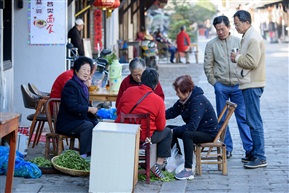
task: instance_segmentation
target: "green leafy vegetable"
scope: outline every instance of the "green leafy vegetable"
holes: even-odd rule
[[[117,55],[116,57],[115,53],[111,53],[111,54],[105,56],[105,58],[108,60],[108,64],[111,65],[113,61],[113,60],[117,59]]]
[[[89,171],[90,169],[90,164],[75,151],[71,150],[67,150],[66,152],[60,155],[59,155],[58,159],[55,160],[55,164],[59,166],[71,169],[78,170]]]
[[[52,164],[50,160],[46,159],[43,157],[36,157],[28,161],[35,164],[39,167],[52,167]]]
[[[151,173],[150,176],[151,182],[159,180],[165,182],[167,182],[175,180],[174,176],[176,175],[173,173],[171,173],[167,171],[162,171],[162,173],[163,173],[165,177],[164,179],[160,179],[155,176],[155,175]],[[138,180],[140,181],[144,181],[146,180],[146,176],[143,174],[139,174],[138,176]]]

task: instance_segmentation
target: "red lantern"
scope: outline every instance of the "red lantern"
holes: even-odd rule
[[[120,0],[115,0],[114,4],[111,9],[115,9],[119,7],[120,5]]]
[[[113,6],[115,2],[115,0],[95,0],[93,4],[93,6],[94,6],[100,9],[104,9],[104,10],[109,8]]]

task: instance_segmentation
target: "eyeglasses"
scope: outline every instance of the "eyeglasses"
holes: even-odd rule
[[[131,74],[132,77],[136,78],[140,78],[142,74]]]

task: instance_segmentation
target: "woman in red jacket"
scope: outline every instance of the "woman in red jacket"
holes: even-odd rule
[[[189,35],[185,32],[187,27],[183,26],[179,29],[181,30],[177,36],[176,40],[178,55],[180,51],[185,53],[186,60],[187,65],[188,64],[190,63],[189,60],[190,41]],[[180,58],[180,56],[178,56],[179,60],[180,64],[181,63]]]
[[[165,178],[161,171],[165,165],[165,158],[171,157],[171,149],[170,149],[172,138],[172,133],[170,129],[166,127],[165,109],[165,105],[163,99],[159,96],[153,92],[157,86],[158,82],[158,74],[156,70],[151,68],[147,68],[142,74],[141,80],[142,84],[139,86],[133,86],[127,89],[123,94],[122,98],[121,98],[117,107],[117,113],[118,117],[116,118],[115,122],[120,123],[120,114],[122,113],[129,114],[127,113],[139,114],[150,113],[150,134],[151,138],[149,139],[146,138],[146,129],[144,125],[141,125],[140,141],[145,142],[152,141],[150,142],[157,145],[157,161],[155,165],[150,170],[159,178]],[[146,97],[139,103],[140,99],[146,95]],[[134,107],[138,102],[138,104],[134,109]]]
[[[146,68],[146,65],[144,60],[140,58],[134,58],[129,64],[129,69],[131,73],[123,80],[120,86],[117,97],[115,106],[117,107],[122,96],[124,91],[128,88],[132,86],[136,86],[141,84],[141,77],[143,72]],[[160,83],[158,82],[157,86],[154,91],[156,94],[160,96],[163,100],[164,102],[164,93]],[[132,96],[134,96],[133,94]]]

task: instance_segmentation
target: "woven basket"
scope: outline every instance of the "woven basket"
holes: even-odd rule
[[[51,161],[52,163],[54,168],[64,173],[74,176],[89,176],[90,172],[89,171],[77,170],[66,168],[55,164],[55,162],[58,158],[60,156],[57,156],[53,157]]]

